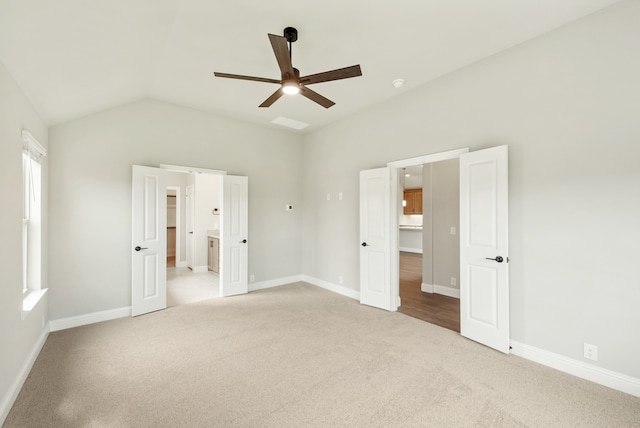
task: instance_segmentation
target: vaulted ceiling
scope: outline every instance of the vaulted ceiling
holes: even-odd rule
[[[392,2],[361,0],[286,1],[282,0],[55,0],[0,0],[0,60],[19,84],[47,124],[51,125],[148,97],[265,125],[280,116],[311,124],[307,130],[315,129],[415,88],[441,76],[611,5],[618,0],[400,0]],[[305,75],[360,64],[364,76],[313,85],[312,89],[335,102],[336,106],[326,109],[298,95],[282,97],[271,108],[258,108],[259,104],[278,88],[274,84],[215,78],[214,71],[280,79],[280,73],[267,34],[281,34],[286,26],[297,27],[300,36],[293,46],[293,64]],[[390,82],[398,78],[406,80],[404,86],[397,90]]]

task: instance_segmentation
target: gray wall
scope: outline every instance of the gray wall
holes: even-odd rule
[[[458,232],[459,228],[459,159],[454,159],[426,164],[423,169],[423,249],[430,247],[428,251],[423,251],[423,284],[435,285],[459,290],[459,274],[460,270],[459,253],[460,249]],[[453,226],[456,230],[456,235],[451,235],[450,230]],[[455,285],[451,284],[451,277],[456,279]]]
[[[48,147],[47,128],[5,67],[0,62],[0,194],[2,198],[0,213],[0,423],[3,419],[3,411],[9,411],[2,406],[19,374],[45,329],[47,319],[48,298],[46,294],[24,320],[21,319],[22,299],[22,212],[23,200],[22,191],[22,147],[21,130],[26,129],[46,148]],[[47,272],[48,259],[47,244],[48,218],[48,158],[42,160],[42,276],[41,280],[42,288],[46,288],[49,282]]]
[[[56,319],[129,306],[131,290],[131,164],[157,166],[162,163],[225,170],[234,175],[249,176],[249,272],[255,275],[257,282],[299,274],[302,254],[300,229],[301,211],[285,212],[285,204],[300,205],[302,189],[300,182],[302,149],[298,135],[256,126],[157,101],[147,100],[99,113],[50,128],[50,220],[53,225],[50,234],[50,311],[52,319]]]
[[[459,289],[459,274],[460,270],[459,253],[460,249],[458,232],[459,228],[459,161],[455,159],[433,163],[432,178],[432,186],[433,246],[433,284],[450,288]],[[456,235],[451,235],[450,227],[455,227]],[[452,285],[450,279],[456,277],[456,285]]]
[[[560,29],[465,68],[443,78],[305,136],[304,153],[304,274],[337,284],[337,275],[344,275],[345,286],[358,291],[358,171],[384,166],[387,162],[464,147],[474,150],[505,144],[509,145],[511,336],[516,341],[582,361],[584,341],[599,346],[599,366],[640,378],[640,341],[631,339],[640,323],[640,287],[638,269],[640,226],[640,167],[640,98],[639,94],[640,58],[640,2],[623,2]],[[327,192],[344,191],[347,198],[340,203],[324,199]]]

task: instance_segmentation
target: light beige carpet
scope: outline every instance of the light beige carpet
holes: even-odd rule
[[[128,318],[51,333],[6,421],[5,427],[412,427],[507,426],[569,427],[574,426],[619,427],[640,426],[640,399],[556,371],[513,356],[507,356],[460,337],[457,333],[395,313],[384,312],[302,282],[230,298],[206,300],[135,318]]]

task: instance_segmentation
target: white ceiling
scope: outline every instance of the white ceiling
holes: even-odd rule
[[[418,189],[423,187],[422,179],[422,175],[423,165],[417,165],[404,168],[401,170],[400,174],[405,174],[400,176],[401,183],[404,189]]]
[[[27,95],[47,124],[52,125],[130,102],[149,97],[266,125],[279,115],[311,124],[306,130],[312,130],[414,88],[438,77],[617,2],[613,0],[402,0],[391,2],[364,0],[324,0],[320,2],[280,0],[55,0],[0,0],[0,59]],[[336,105],[327,110],[300,96],[285,96],[268,109],[257,107],[278,87],[267,83],[214,78],[213,71],[280,79],[279,69],[266,34],[281,34],[285,26],[297,27],[300,39],[293,45],[293,64],[305,75],[361,64],[363,77],[312,85],[312,89],[334,101]],[[404,88],[396,89],[390,83],[398,77],[406,80]]]

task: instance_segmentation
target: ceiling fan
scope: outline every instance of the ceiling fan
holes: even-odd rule
[[[283,36],[268,34],[269,38],[281,72],[281,80],[216,72],[213,73],[217,77],[229,78],[279,84],[279,88],[258,107],[269,107],[284,94],[300,94],[326,108],[332,107],[335,103],[314,91],[306,87],[306,85],[361,76],[362,74],[360,65],[357,65],[320,73],[301,77],[298,69],[293,67],[291,57],[291,46],[297,39],[297,30],[292,27],[286,27]]]

